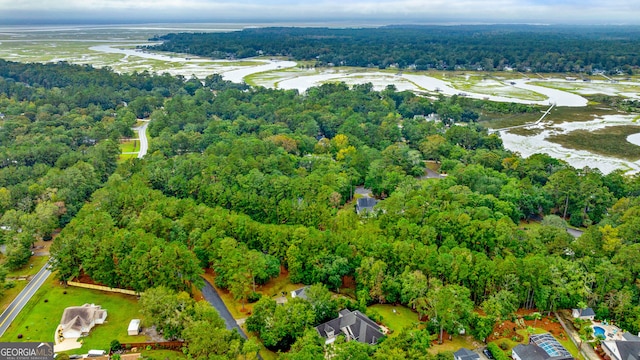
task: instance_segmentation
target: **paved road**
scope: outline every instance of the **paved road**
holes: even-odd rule
[[[218,312],[225,322],[226,328],[230,330],[235,328],[244,339],[248,339],[242,328],[238,325],[236,321],[230,313],[228,309],[213,286],[204,278],[205,285],[202,290],[202,293],[204,297]],[[257,359],[263,360],[260,354],[257,354]]]
[[[425,167],[425,172],[423,176],[419,177],[420,181],[421,180],[432,178],[441,179],[447,177],[434,171],[427,167]]]
[[[213,286],[205,279],[205,287],[201,290],[204,297],[218,312],[225,322],[227,329],[237,329],[241,336],[246,339],[247,337],[243,330],[239,327],[236,321],[230,313],[228,309]]]
[[[580,236],[584,233],[582,232],[584,231],[571,228],[567,228],[567,232],[575,238],[581,237]]]
[[[0,335],[1,337],[26,304],[49,276],[51,272],[48,268],[50,264],[47,262],[42,268],[31,280],[23,290],[19,294],[4,312],[0,316]]]
[[[148,126],[149,122],[145,120],[144,124],[138,127],[133,128],[133,129],[138,131],[140,143],[140,150],[139,150],[137,158],[142,158],[147,154],[148,148],[148,140],[146,134],[146,130]]]

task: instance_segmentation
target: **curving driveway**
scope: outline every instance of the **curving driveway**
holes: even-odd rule
[[[205,285],[202,289],[202,293],[204,297],[218,312],[225,322],[227,330],[237,329],[241,336],[246,339],[247,337],[243,330],[238,325],[236,321],[231,314],[226,306],[213,286],[204,278]]]
[[[149,120],[140,120],[138,121],[143,121],[145,122],[141,126],[135,127],[132,129],[139,132],[138,133],[140,142],[140,149],[138,153],[137,158],[142,158],[147,154],[148,148],[148,140],[146,134],[146,130],[148,126],[149,122]]]

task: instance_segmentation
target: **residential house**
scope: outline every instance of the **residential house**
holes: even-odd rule
[[[520,344],[512,349],[512,356],[514,360],[570,360],[574,359],[570,353],[549,333],[545,333],[543,334],[531,335],[529,341],[529,345],[524,345]]]
[[[379,202],[374,198],[373,198],[366,196],[368,197],[364,197],[357,199],[356,210],[357,214],[368,213],[373,213],[374,209],[373,211],[374,206]]]
[[[88,335],[91,329],[97,324],[103,324],[107,316],[107,311],[101,308],[100,306],[92,304],[85,304],[81,306],[69,307],[64,310],[60,324],[61,336],[65,338],[77,338]]]
[[[581,309],[572,309],[572,316],[575,318],[579,318],[585,320],[594,320],[595,316],[595,313],[593,309],[589,307]]]
[[[479,354],[476,353],[470,350],[465,348],[462,348],[455,352],[454,353],[454,360],[479,360],[480,358]]]
[[[309,287],[310,286],[304,286],[304,287],[291,291],[291,297],[294,298],[298,297],[299,298],[306,300],[308,300],[307,296],[306,291]]]
[[[640,334],[639,332],[638,336],[632,334],[628,332],[624,332],[622,335],[623,339],[626,341],[640,341]]]
[[[604,341],[602,344],[602,348],[607,356],[608,355],[611,360],[640,360],[640,341]]]
[[[319,334],[325,339],[325,343],[329,344],[334,342],[338,335],[343,334],[347,341],[355,340],[367,344],[376,344],[378,340],[384,336],[377,324],[359,311],[352,311],[345,309],[339,312],[338,318],[333,319],[316,327]]]
[[[608,355],[611,360],[640,360],[640,337],[629,333],[625,332],[622,336],[624,340],[608,341],[602,342],[602,348],[607,356]]]

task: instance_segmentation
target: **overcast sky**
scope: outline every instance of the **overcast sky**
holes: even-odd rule
[[[59,23],[92,22],[107,23],[180,21],[185,22],[264,22],[349,21],[380,24],[397,23],[511,23],[588,24],[640,24],[640,0],[416,0],[315,0],[304,1],[282,0],[62,0],[0,0],[0,23]]]

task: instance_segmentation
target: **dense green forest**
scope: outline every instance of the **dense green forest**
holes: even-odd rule
[[[331,28],[254,28],[236,32],[220,33],[181,33],[158,36],[150,40],[164,42],[150,48],[157,50],[187,53],[216,58],[244,58],[262,55],[269,56],[286,56],[298,60],[310,60],[321,66],[330,65],[387,68],[391,66],[421,70],[435,69],[442,70],[502,70],[509,67],[522,71],[549,72],[591,72],[597,70],[631,73],[632,69],[640,65],[640,56],[638,52],[640,28],[627,26],[595,27],[580,27],[505,25],[461,25],[457,26],[391,26],[376,28],[341,29]]]
[[[131,128],[138,118],[148,116],[151,109],[160,106],[166,97],[186,87],[184,79],[146,74],[118,75],[106,69],[95,69],[89,66],[74,66],[66,64],[20,64],[0,60],[0,210],[2,214],[2,241],[7,245],[7,260],[4,264],[11,269],[18,268],[27,262],[31,254],[31,247],[36,240],[51,239],[51,233],[71,220],[95,190],[105,182],[116,168],[120,151],[118,143],[121,138],[134,136]]]
[[[637,245],[638,178],[615,172],[605,176],[593,169],[577,169],[543,154],[524,159],[503,149],[499,138],[470,121],[465,126],[426,121],[422,116],[432,112],[449,113],[474,112],[481,103],[456,97],[434,101],[391,88],[377,93],[370,85],[325,84],[301,96],[297,92],[258,88],[247,91],[231,89],[212,92],[206,87],[165,100],[164,107],[151,113],[152,150],[144,160],[123,164],[62,233],[53,247],[59,273],[64,279],[78,275],[79,267],[98,282],[143,290],[160,284],[182,290],[206,267],[214,268],[217,285],[228,289],[239,302],[255,298],[255,286],[277,275],[278,263],[286,267],[291,281],[309,284],[321,283],[335,292],[347,276],[357,283],[351,307],[362,308],[371,303],[401,303],[426,316],[433,315],[432,300],[453,293],[461,294],[460,303],[450,302],[452,318],[441,319],[440,325],[450,333],[462,325],[481,339],[496,321],[520,306],[548,311],[589,303],[602,318],[615,319],[622,327],[634,331],[639,328]],[[288,324],[275,334],[263,325],[278,314],[306,314],[306,305],[293,303],[288,311],[276,309],[270,298],[262,298],[249,323],[272,349],[288,349],[312,325],[318,323],[316,313],[278,320]],[[353,202],[354,187],[363,184],[382,200],[376,213],[363,218],[355,213]],[[440,179],[421,179],[425,160],[437,160],[450,176]],[[566,232],[566,223],[557,215],[564,216],[574,225],[592,225],[577,241]],[[170,266],[152,254],[168,247],[180,261]],[[541,225],[525,232],[519,221],[544,217]],[[469,310],[481,306],[487,315],[480,316]]]
[[[521,307],[552,311],[585,303],[594,307],[599,318],[614,319],[624,330],[640,331],[640,246],[638,242],[640,178],[616,172],[606,175],[590,168],[578,169],[543,154],[524,159],[504,149],[500,139],[475,123],[478,114],[537,111],[535,107],[494,103],[458,97],[430,99],[389,87],[380,93],[367,85],[324,84],[301,95],[294,91],[250,88],[226,82],[215,74],[203,81],[144,73],[117,75],[109,70],[63,64],[37,65],[0,62],[0,95],[2,166],[0,170],[3,240],[8,244],[29,244],[64,226],[50,248],[58,278],[66,281],[85,274],[98,283],[144,291],[144,310],[167,338],[187,338],[192,357],[226,354],[229,358],[256,350],[254,344],[224,330],[217,316],[191,301],[185,292],[201,283],[202,268],[213,268],[217,285],[228,290],[239,302],[258,301],[246,324],[271,350],[292,350],[282,357],[292,359],[324,358],[322,342],[312,328],[345,307],[366,311],[367,304],[400,303],[433,320],[372,347],[354,342],[338,343],[334,350],[339,360],[355,353],[382,359],[394,354],[416,359],[431,358],[425,351],[433,334],[454,333],[462,327],[481,340],[493,331],[493,324]],[[299,299],[277,308],[273,299],[256,293],[256,287],[279,275],[283,265],[294,283],[314,284],[310,303]],[[139,117],[150,118],[151,149],[145,158],[117,163],[117,144]],[[381,200],[373,213],[358,216],[354,209],[354,194],[357,186],[366,186]],[[424,178],[425,161],[431,161],[449,175],[443,178]],[[578,240],[568,235],[564,218],[575,226],[590,226]],[[343,287],[346,278],[356,285],[339,301],[328,293]],[[200,336],[208,328],[219,347]],[[437,113],[442,121],[426,121],[425,115]],[[526,229],[527,222],[540,219],[541,223]]]

